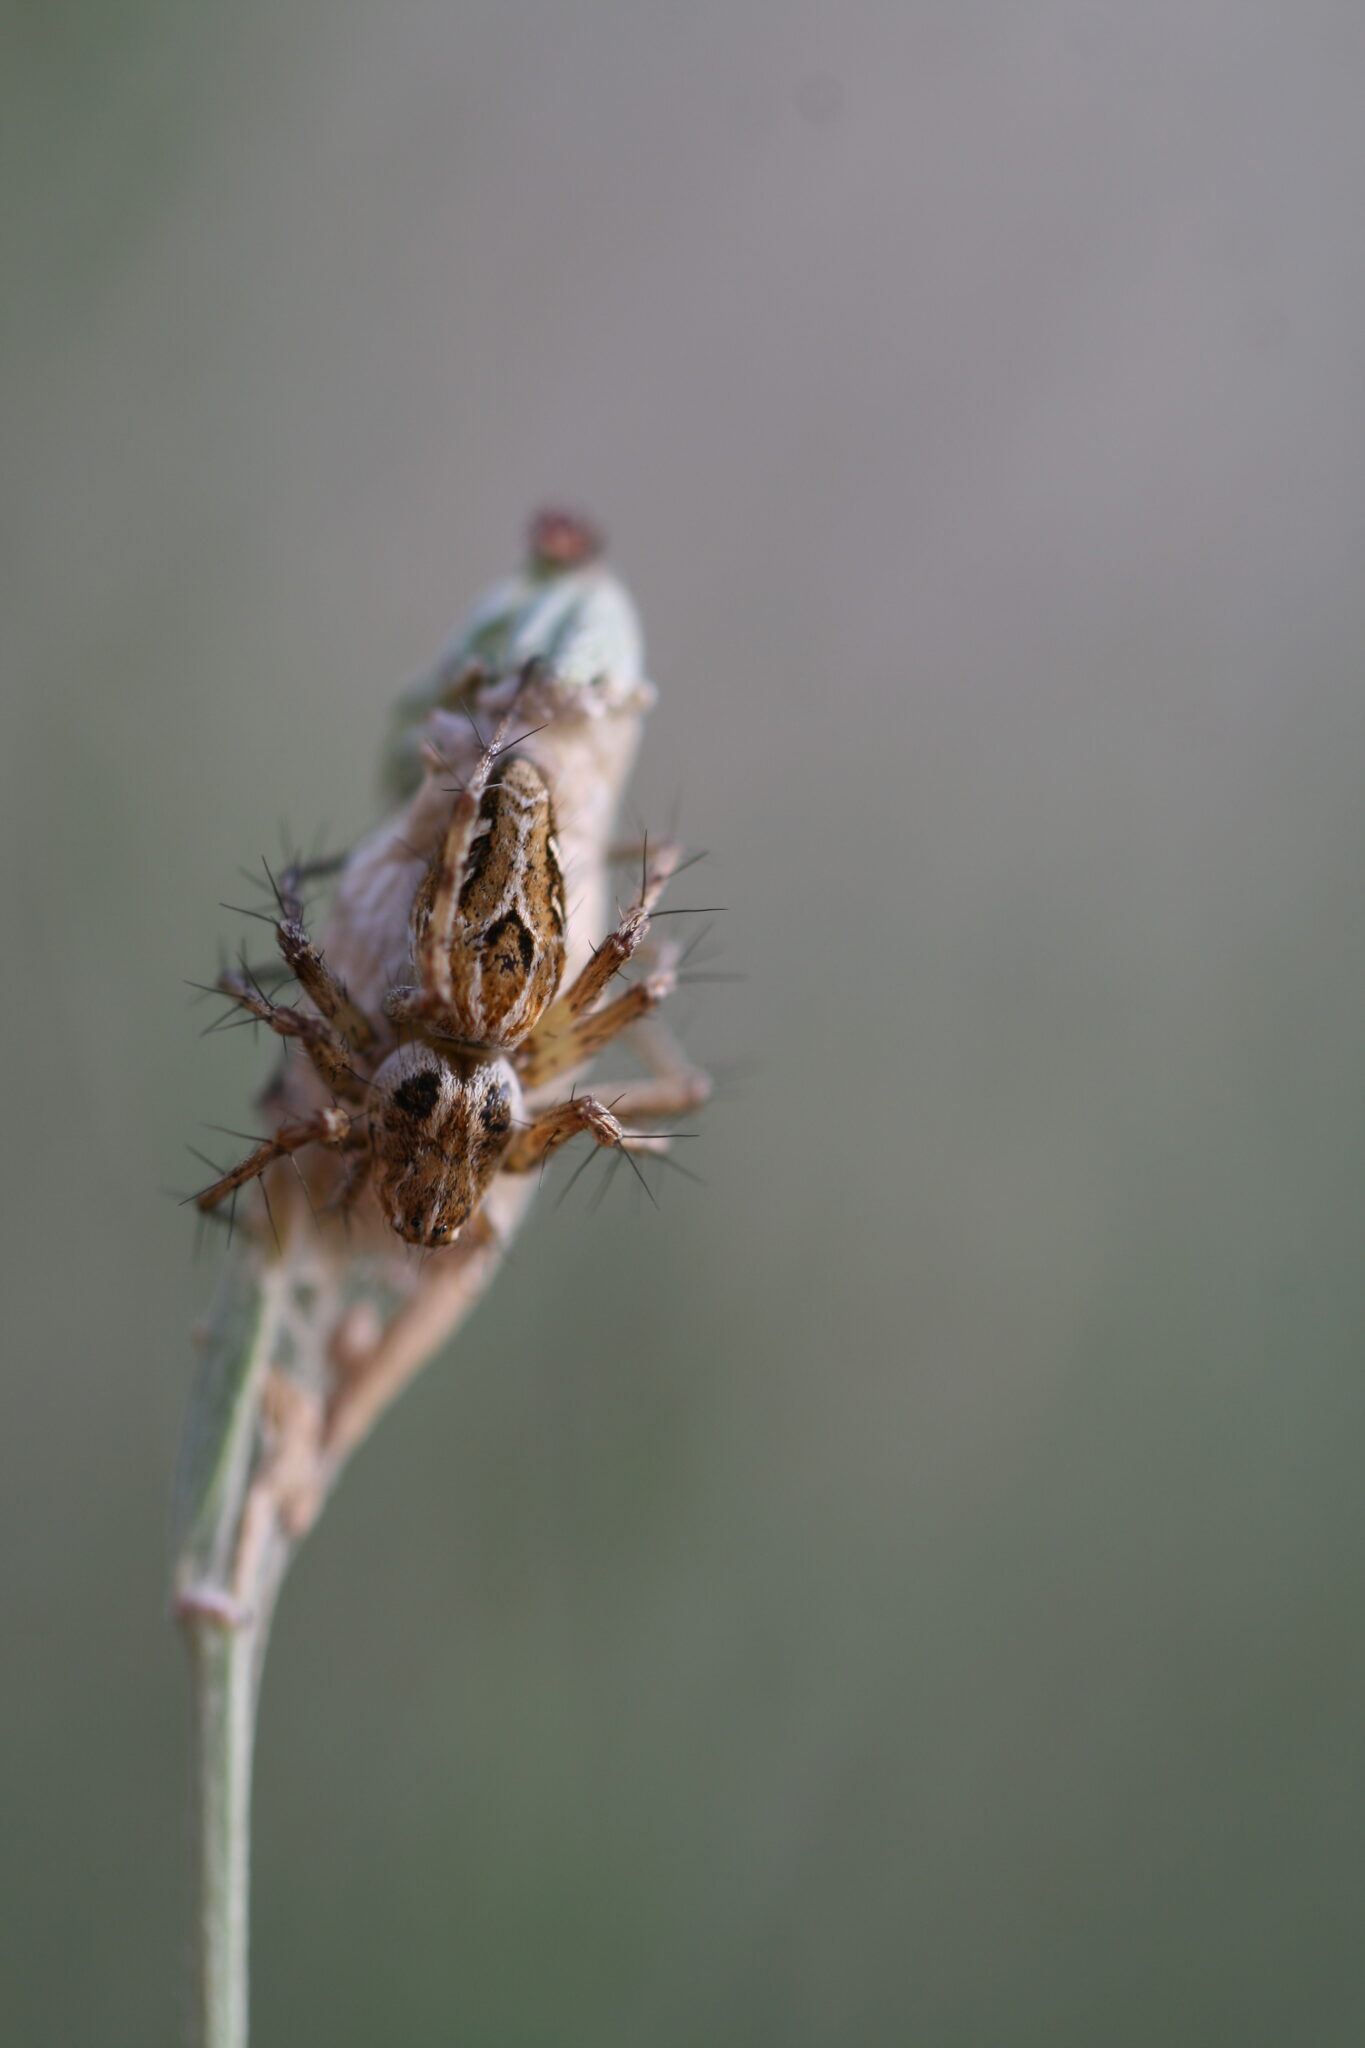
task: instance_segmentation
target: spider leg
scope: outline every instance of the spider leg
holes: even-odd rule
[[[710,1075],[683,1065],[672,1077],[627,1082],[615,1087],[605,1083],[594,1083],[597,1095],[613,1116],[623,1123],[685,1116],[703,1107],[713,1093]],[[641,1145],[661,1143],[666,1134],[646,1132],[637,1134]]]
[[[331,1092],[353,1101],[363,1100],[367,1085],[351,1064],[349,1047],[330,1023],[288,1006],[273,1003],[245,974],[226,972],[219,977],[217,988],[282,1037],[297,1039]]]
[[[435,689],[432,701],[437,706],[452,711],[464,705],[469,705],[477,701],[481,688],[488,679],[486,670],[480,663],[462,655],[458,661],[446,663],[437,669],[434,679]]]
[[[628,1106],[630,1091],[623,1088],[609,1107],[590,1096],[578,1096],[545,1111],[516,1135],[500,1163],[501,1170],[521,1173],[545,1165],[550,1153],[581,1132],[587,1133],[597,1146],[614,1153],[607,1174],[608,1182],[624,1158],[652,1203],[657,1207],[657,1201],[634,1156],[638,1154],[658,1156],[666,1153],[673,1133],[636,1132],[625,1129],[615,1111]],[[655,1113],[694,1105],[679,1102],[665,1104],[657,1089],[637,1105]],[[570,1188],[592,1155],[588,1155],[569,1179]]]
[[[573,983],[554,1006],[568,1017],[578,1017],[595,1005],[614,976],[625,966],[638,950],[650,930],[651,916],[666,885],[683,863],[683,848],[676,842],[664,842],[651,857],[647,840],[641,848],[642,872],[640,894],[613,931],[594,952]]]
[[[263,1174],[276,1160],[289,1156],[312,1142],[342,1149],[352,1142],[353,1122],[347,1111],[334,1105],[307,1117],[282,1124],[274,1138],[262,1142],[234,1168],[192,1198],[199,1211],[209,1213],[242,1186]]]
[[[624,1029],[648,1016],[667,997],[674,985],[676,961],[664,958],[658,971],[603,1007],[596,1007],[610,982],[638,951],[647,936],[658,900],[669,880],[685,864],[681,845],[671,840],[652,850],[646,840],[640,849],[641,877],[639,896],[563,994],[548,1009],[521,1046],[516,1060],[524,1085],[532,1089],[586,1061]]]
[[[648,1017],[671,993],[677,980],[674,964],[666,960],[657,971],[638,981],[600,1009],[571,1018],[560,1017],[557,1027],[538,1026],[514,1057],[522,1085],[530,1091],[592,1059],[622,1031]],[[560,1011],[557,1004],[551,1018]]]
[[[365,1013],[355,1004],[306,931],[299,889],[302,881],[312,874],[331,872],[339,863],[338,859],[292,865],[277,882],[266,868],[281,913],[275,927],[278,944],[284,963],[322,1015],[349,1046],[363,1052],[374,1042],[375,1030]]]
[[[695,1106],[710,1098],[713,1084],[710,1074],[694,1065],[689,1059],[675,1035],[661,1016],[651,1015],[632,1027],[628,1035],[628,1045],[655,1081],[674,1084],[675,1089],[685,1090],[688,1085],[705,1090],[705,1095],[698,1094]]]
[[[668,1033],[660,1027],[658,1043],[648,1047],[637,1043],[636,1049],[652,1068],[652,1079],[627,1082],[619,1086],[599,1085],[596,1098],[619,1125],[682,1117],[702,1107],[712,1095],[711,1076],[689,1064]],[[666,1163],[677,1167],[679,1163],[667,1158],[676,1131],[623,1131],[621,1150],[664,1158]],[[591,1159],[588,1154],[570,1177],[570,1187]],[[651,1025],[640,1026],[640,1039],[652,1031]],[[689,1169],[678,1166],[686,1176]]]
[[[292,861],[281,878],[281,891],[288,896],[296,896],[300,884],[314,879],[330,877],[336,874],[344,867],[350,856],[349,851],[329,855],[315,854]]]
[[[499,1170],[514,1172],[530,1171],[539,1166],[550,1152],[582,1131],[588,1133],[599,1146],[616,1149],[629,1149],[633,1141],[613,1113],[591,1096],[581,1095],[542,1112],[531,1125],[517,1132],[499,1162]]]

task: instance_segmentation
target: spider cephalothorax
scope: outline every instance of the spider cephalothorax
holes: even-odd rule
[[[469,1218],[501,1162],[515,1123],[521,1119],[524,1097],[515,1073],[505,1059],[456,1062],[419,1041],[410,1041],[393,1052],[375,1075],[370,1123],[373,1184],[378,1202],[392,1228],[411,1243],[432,1247],[450,1243]]]
[[[284,1037],[298,1042],[334,1099],[324,1108],[282,1120],[273,1136],[196,1198],[202,1210],[212,1209],[279,1159],[316,1143],[343,1155],[331,1199],[347,1207],[369,1181],[384,1219],[402,1239],[427,1249],[450,1245],[477,1210],[498,1171],[526,1171],[578,1131],[618,1149],[658,1147],[660,1137],[625,1131],[616,1111],[648,1118],[680,1113],[706,1099],[705,1078],[678,1065],[655,1081],[614,1092],[610,1110],[587,1094],[536,1108],[536,1093],[578,1069],[627,1026],[647,1016],[674,986],[669,961],[610,1001],[603,1001],[609,981],[645,940],[654,903],[678,863],[678,848],[666,845],[644,864],[639,898],[561,995],[566,951],[566,911],[551,789],[533,760],[505,753],[499,735],[455,799],[443,838],[414,896],[410,917],[412,981],[390,989],[377,1016],[353,1002],[303,928],[296,870],[280,884],[276,933],[282,955],[311,1007],[277,1006],[247,974],[223,974],[218,987]]]

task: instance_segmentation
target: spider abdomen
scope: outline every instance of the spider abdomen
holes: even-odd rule
[[[483,795],[468,852],[449,952],[451,991],[447,1004],[452,1035],[467,1044],[511,1050],[529,1033],[557,992],[564,969],[566,910],[552,796],[541,772],[527,759],[506,760]],[[417,890],[410,919],[415,958],[426,936],[440,879],[439,856]]]

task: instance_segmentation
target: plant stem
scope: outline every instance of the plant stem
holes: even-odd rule
[[[253,1738],[260,1670],[276,1580],[243,1598],[235,1582],[243,1515],[256,1449],[261,1388],[281,1335],[286,1288],[282,1268],[244,1244],[231,1252],[206,1329],[178,1474],[175,1610],[189,1651],[193,1708],[193,1793],[195,1841],[193,2048],[246,2048],[248,2027],[249,1846]]]
[[[329,1214],[341,1187],[325,1164],[309,1178],[295,1163],[299,1186],[277,1170],[230,1255],[202,1333],[177,1472],[172,1611],[187,1633],[194,1697],[197,1851],[195,2048],[246,2048],[250,1789],[256,1702],[272,1611],[285,1572],[355,1449],[484,1293],[534,1194],[534,1176],[501,1175],[460,1244],[416,1268],[378,1210],[348,1210],[346,1227]],[[601,542],[586,523],[556,512],[534,522],[526,573],[499,584],[476,611],[477,622],[401,709],[390,769],[404,807],[345,864],[333,912],[330,963],[377,1017],[387,985],[378,965],[404,953],[414,893],[449,824],[449,774],[472,770],[483,748],[470,697],[495,720],[519,705],[535,760],[560,802],[561,845],[577,887],[575,976],[608,914],[608,856],[619,798],[656,692],[643,674],[638,620],[628,594],[595,560]],[[305,1059],[291,1069],[308,1105],[318,1088]],[[562,581],[547,607],[547,581]]]
[[[248,2032],[249,1839],[254,1728],[261,1672],[276,1598],[292,1555],[358,1442],[475,1301],[497,1263],[498,1246],[471,1231],[469,1243],[397,1310],[378,1281],[371,1296],[352,1272],[352,1308],[363,1307],[364,1346],[347,1354],[351,1371],[329,1412],[312,1390],[323,1386],[347,1326],[340,1281],[353,1254],[343,1238],[303,1232],[277,1195],[283,1238],[274,1255],[247,1241],[233,1248],[201,1340],[201,1356],[189,1409],[179,1475],[174,1607],[190,1655],[194,1739],[193,1796],[196,1818],[194,2048],[246,2048]]]
[[[257,1650],[256,1627],[200,1616],[187,1625],[195,1700],[195,1786],[197,1809],[196,1881],[197,1893],[196,1925],[198,1958],[193,2037],[197,2048],[246,2048],[248,2024],[248,1940],[250,1803]]]

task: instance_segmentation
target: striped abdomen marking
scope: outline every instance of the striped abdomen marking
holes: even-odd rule
[[[454,1035],[473,1045],[511,1049],[528,1034],[557,992],[564,968],[566,911],[552,800],[542,773],[530,762],[517,757],[500,764],[483,797],[459,892],[450,952],[452,995],[450,1010]],[[433,863],[414,900],[411,923],[415,950],[425,932],[436,887],[437,863]]]

